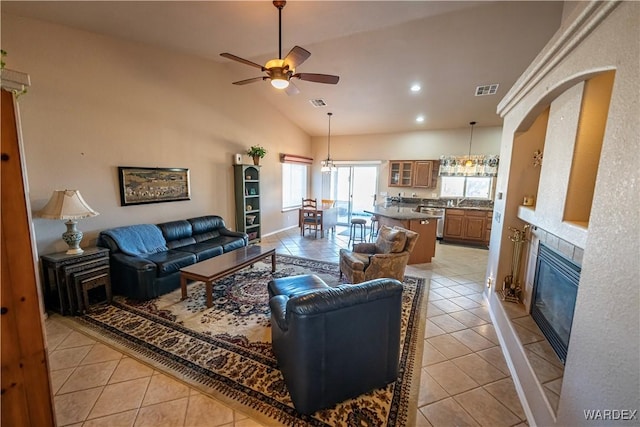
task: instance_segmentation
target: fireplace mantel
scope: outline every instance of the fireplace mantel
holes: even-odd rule
[[[548,232],[553,234],[579,248],[585,248],[588,234],[588,230],[587,223],[564,221],[558,221],[552,222],[548,215],[541,215],[536,211],[535,207],[523,206],[519,206],[517,215],[519,219],[533,226],[541,228]]]

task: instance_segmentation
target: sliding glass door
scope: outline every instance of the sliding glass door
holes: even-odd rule
[[[378,165],[337,165],[337,171],[331,174],[330,185],[330,198],[336,200],[336,205],[338,208],[338,224],[343,225],[348,225],[352,217],[368,217],[371,215],[364,212],[365,209],[372,209],[374,201],[374,196],[377,192],[378,174]]]

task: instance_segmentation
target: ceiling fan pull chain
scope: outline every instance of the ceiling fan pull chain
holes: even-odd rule
[[[279,21],[278,29],[279,29],[278,33],[279,49],[279,59],[282,59],[282,27],[281,18],[282,10],[284,7],[286,3],[286,1],[277,1],[273,1],[273,3],[278,9]]]

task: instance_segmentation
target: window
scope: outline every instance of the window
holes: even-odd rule
[[[307,185],[308,165],[304,164],[290,163],[282,163],[282,193],[283,197],[282,202],[282,209],[285,210],[300,208],[302,199],[307,195]]]
[[[480,199],[491,199],[492,177],[441,177],[441,197],[461,197]]]

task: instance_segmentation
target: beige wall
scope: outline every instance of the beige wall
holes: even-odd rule
[[[322,181],[319,161],[326,157],[326,135],[313,138],[272,110],[259,108],[260,100],[230,84],[233,78],[219,64],[194,57],[30,19],[2,14],[2,47],[8,51],[7,67],[30,74],[33,87],[19,100],[32,207],[34,212],[43,207],[54,189],[77,188],[100,216],[79,221],[79,227],[85,234],[82,246],[93,245],[99,231],[111,227],[135,223],[155,223],[205,214],[218,214],[224,217],[230,227],[234,227],[232,156],[255,144],[263,144],[269,152],[263,162],[263,235],[297,225],[296,212],[281,212],[281,174],[279,152],[313,156],[311,192],[321,199]],[[381,160],[379,191],[387,191],[388,159],[437,159],[443,154],[468,154],[470,128],[462,123],[460,129],[377,135],[332,136],[332,158],[339,160]],[[120,207],[117,166],[166,167],[190,168],[192,200],[188,201]],[[59,236],[66,230],[62,222],[34,218],[38,251],[42,254],[66,249]],[[500,144],[500,127],[483,127],[480,123],[474,130],[472,152],[478,154],[497,154]],[[431,197],[431,190],[417,190],[418,196]]]
[[[559,236],[584,247],[582,269],[557,417],[543,401],[528,400],[538,387],[528,383],[527,367],[519,357],[520,350],[512,341],[513,332],[495,292],[489,291],[490,305],[496,328],[516,370],[514,379],[525,398],[525,407],[531,425],[637,425],[637,418],[626,423],[618,421],[585,421],[584,410],[640,409],[640,286],[638,261],[640,257],[640,216],[638,167],[640,148],[640,40],[637,36],[640,25],[640,2],[587,2],[572,6],[572,10],[562,27],[500,104],[499,113],[504,116],[500,172],[497,191],[505,193],[504,199],[495,203],[488,271],[506,271],[510,262],[509,226],[521,227],[524,223],[516,218],[522,190],[510,174],[514,134],[525,129],[555,99],[559,100],[551,108],[538,196],[548,198],[536,206],[535,215]],[[580,82],[607,70],[616,70],[588,228],[579,239],[562,220],[563,200],[550,201],[552,197],[563,197],[566,192],[577,123],[574,113],[579,109]],[[550,152],[558,156],[568,155],[569,159],[550,158]],[[558,114],[563,108],[567,115]]]
[[[310,138],[305,132],[272,110],[263,108],[260,100],[230,84],[233,79],[219,64],[194,57],[29,19],[9,16],[2,14],[2,47],[8,52],[7,67],[30,74],[32,85],[28,93],[19,99],[32,210],[36,211],[43,207],[54,189],[78,188],[91,207],[100,212],[100,216],[79,221],[79,227],[86,234],[82,246],[93,244],[99,231],[106,228],[135,223],[154,223],[208,214],[220,214],[231,228],[235,228],[234,216],[232,155],[242,153],[252,144],[263,144],[268,151],[262,167],[262,197],[264,233],[295,224],[295,215],[281,213],[281,172],[279,152],[310,155]],[[117,174],[117,166],[166,167],[190,168],[192,199],[188,201],[121,207]],[[66,229],[61,221],[34,219],[39,254],[64,250],[66,246],[59,237]]]

